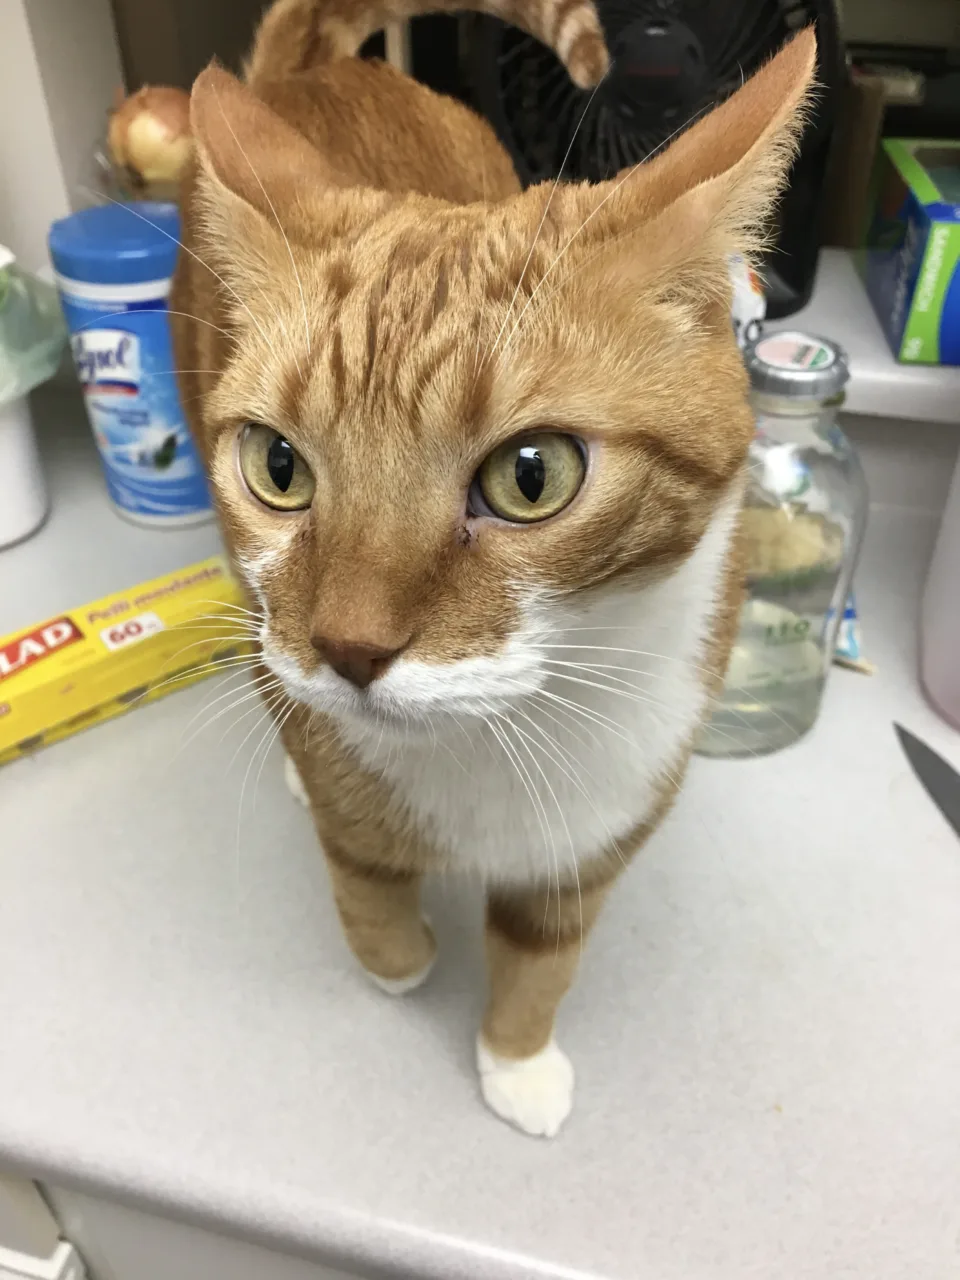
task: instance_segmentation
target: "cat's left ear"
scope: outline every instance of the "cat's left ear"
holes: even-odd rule
[[[214,62],[198,76],[191,93],[190,120],[200,166],[214,192],[222,195],[228,193],[272,221],[302,203],[305,192],[312,194],[338,184],[335,176],[318,151],[301,134],[258,98],[250,89]]]
[[[800,133],[816,66],[816,40],[812,27],[800,33],[725,102],[687,130],[659,156],[598,186],[559,187],[549,214],[565,246],[566,268],[557,273],[575,276],[592,264],[631,284],[661,279],[676,288],[686,279],[694,291],[714,292],[727,286],[726,256],[731,250],[751,254],[762,241],[773,206],[784,185]],[[537,199],[532,190],[519,199]]]

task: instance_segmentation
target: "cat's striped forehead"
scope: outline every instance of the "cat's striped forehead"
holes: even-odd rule
[[[512,330],[536,290],[537,270],[555,253],[556,235],[543,228],[533,255],[526,235],[487,227],[481,210],[469,210],[429,219],[421,218],[382,229],[376,223],[323,248],[276,243],[268,268],[238,281],[236,298],[227,300],[239,338],[222,380],[207,408],[210,418],[243,416],[270,423],[302,443],[304,433],[324,438],[327,446],[348,450],[367,436],[385,451],[426,433],[459,435],[481,422],[480,404],[507,367],[506,357],[518,334]],[[542,318],[531,308],[523,327],[537,328]]]

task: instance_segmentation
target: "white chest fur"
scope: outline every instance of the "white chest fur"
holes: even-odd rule
[[[454,866],[479,872],[486,878],[507,882],[561,873],[611,847],[649,815],[665,772],[679,755],[702,717],[706,700],[702,664],[739,502],[739,493],[725,502],[695,551],[674,575],[642,590],[610,591],[570,621],[570,615],[538,624],[535,647],[547,676],[540,692],[526,698],[521,708],[484,719],[472,716],[446,728],[434,742],[419,739],[391,744],[360,734],[353,741],[369,766],[383,774]]]

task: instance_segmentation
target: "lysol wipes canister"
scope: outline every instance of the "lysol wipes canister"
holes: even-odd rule
[[[102,460],[110,499],[122,515],[138,524],[173,527],[203,522],[213,515],[203,470],[180,406],[167,309],[179,238],[179,216],[175,205],[156,202],[91,207],[52,224],[50,249],[86,408]]]

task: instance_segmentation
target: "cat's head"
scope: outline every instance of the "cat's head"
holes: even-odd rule
[[[815,62],[815,38],[807,31],[657,158],[602,185],[541,186],[497,203],[462,206],[353,188],[306,140],[224,72],[206,71],[194,91],[193,116],[202,165],[203,218],[198,246],[222,277],[221,297],[234,339],[223,375],[204,405],[204,447],[221,516],[236,558],[263,612],[264,659],[300,702],[371,725],[422,725],[439,715],[501,709],[545,680],[542,647],[566,627],[616,617],[620,600],[656,611],[670,582],[717,527],[721,554],[732,527],[752,428],[744,372],[731,332],[727,255],[753,249],[788,168]],[[683,591],[715,592],[717,573]]]

